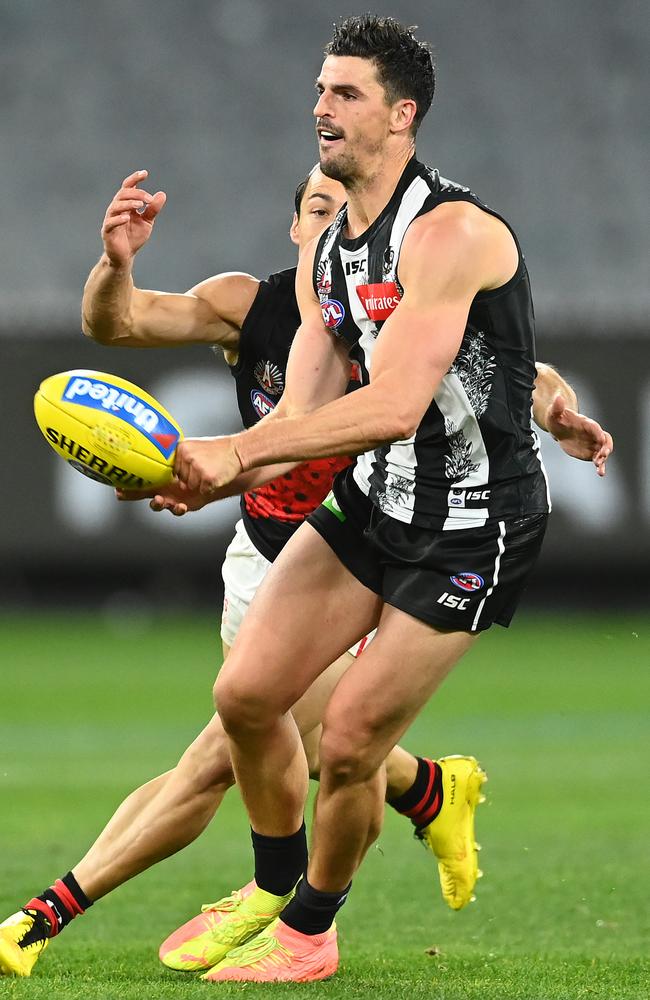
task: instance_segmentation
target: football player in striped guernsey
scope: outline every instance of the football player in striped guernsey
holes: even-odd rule
[[[302,321],[290,353],[284,398],[268,419],[235,436],[181,442],[175,471],[188,489],[209,495],[246,473],[272,463],[356,453],[357,461],[336,476],[332,493],[293,535],[256,595],[216,685],[216,702],[230,742],[232,763],[252,827],[258,887],[269,889],[265,929],[232,951],[204,977],[211,981],[302,981],[326,978],[338,968],[335,916],[367,851],[381,829],[386,778],[384,759],[447,674],[492,623],[508,626],[541,547],[550,501],[537,438],[531,426],[531,400],[535,376],[534,325],[528,274],[518,241],[510,226],[463,185],[446,180],[415,157],[415,133],[433,98],[434,72],[429,47],[396,20],[366,15],[347,19],[336,27],[317,81],[316,125],[322,171],[346,187],[347,203],[331,227],[300,256],[296,286]],[[339,682],[326,706],[319,748],[320,782],[307,872],[303,872],[307,762],[290,707],[340,652],[374,627],[377,635]],[[612,443],[603,432],[585,451],[602,474]],[[360,367],[362,387],[345,396],[351,359]],[[559,439],[565,435],[552,407],[546,424]],[[574,430],[580,416],[562,413]],[[264,640],[264,669],[255,652]]]

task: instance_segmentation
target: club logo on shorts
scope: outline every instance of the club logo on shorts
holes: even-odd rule
[[[268,414],[275,408],[275,404],[271,399],[258,389],[251,391],[251,402],[254,409],[260,418],[264,417]]]
[[[271,361],[267,361],[259,360],[254,368],[254,376],[266,392],[273,396],[278,395],[284,390],[283,374],[279,367]]]
[[[324,323],[327,328],[333,330],[337,329],[343,321],[345,317],[345,309],[341,302],[334,299],[328,299],[321,303],[321,309]]]
[[[479,575],[472,572],[463,572],[449,577],[452,584],[461,589],[467,592],[473,592],[481,589],[484,585],[484,579]]]

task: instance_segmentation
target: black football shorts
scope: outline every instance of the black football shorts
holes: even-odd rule
[[[547,514],[537,514],[487,523],[483,528],[444,531],[432,531],[400,522],[379,510],[357,486],[350,467],[336,476],[333,493],[307,518],[346,567],[359,581],[382,598],[385,602],[441,630],[480,632],[496,623],[505,627],[509,625],[539,553],[546,529]]]

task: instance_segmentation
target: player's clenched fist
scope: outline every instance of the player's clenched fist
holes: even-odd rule
[[[174,471],[179,481],[190,490],[197,490],[204,495],[209,495],[218,489],[230,483],[244,470],[235,446],[236,436],[189,438],[182,441],[177,448]]]
[[[156,218],[166,201],[166,193],[159,191],[153,195],[137,186],[149,175],[145,169],[133,173],[124,179],[122,185],[109,205],[104,218],[101,233],[106,256],[114,266],[127,266],[135,254],[149,238]]]

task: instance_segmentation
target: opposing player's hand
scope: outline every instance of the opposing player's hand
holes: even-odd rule
[[[116,498],[120,501],[135,501],[150,500],[149,507],[156,512],[167,510],[175,516],[180,517],[189,512],[200,510],[210,502],[209,497],[203,495],[196,491],[190,491],[178,482],[171,482],[165,486],[149,490],[128,490],[116,489]]]
[[[197,491],[202,495],[209,498],[216,490],[231,483],[243,470],[235,445],[235,438],[231,436],[222,437],[188,438],[180,442],[177,449],[174,471],[180,483],[192,492]]]
[[[166,201],[166,193],[159,191],[153,195],[137,186],[147,178],[148,173],[145,169],[133,173],[124,179],[121,187],[109,205],[104,218],[101,233],[106,255],[113,265],[126,266],[149,238],[156,218]]]
[[[606,476],[606,462],[614,447],[611,435],[602,428],[598,422],[567,407],[564,397],[558,394],[548,408],[545,419],[546,429],[558,442],[561,448],[570,456],[585,461],[592,461],[599,476]]]

